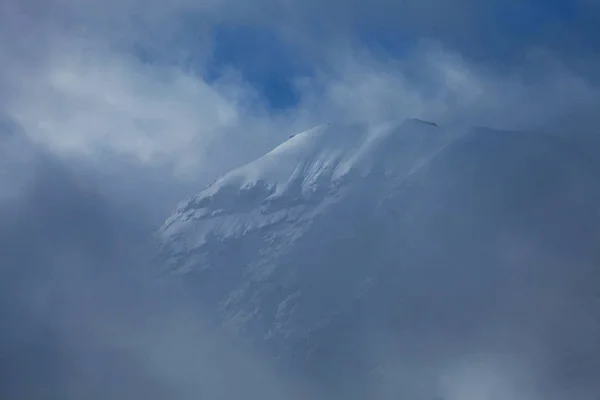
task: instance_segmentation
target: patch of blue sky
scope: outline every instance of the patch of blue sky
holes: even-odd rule
[[[312,71],[303,58],[298,55],[291,46],[287,45],[280,40],[275,32],[261,28],[221,26],[213,29],[213,51],[206,78],[210,80],[218,78],[222,71],[228,67],[232,67],[241,73],[243,78],[265,97],[270,107],[274,110],[284,109],[295,105],[299,99],[294,83],[296,78],[311,75]]]

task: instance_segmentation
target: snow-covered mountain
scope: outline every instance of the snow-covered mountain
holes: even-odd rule
[[[401,179],[411,174],[452,140],[450,135],[441,135],[436,128],[412,121],[399,128],[384,127],[369,130],[361,126],[341,126],[323,125],[297,135],[262,157],[221,177],[198,195],[182,203],[161,229],[163,239],[173,257],[175,247],[182,246],[182,254],[187,255],[190,250],[204,247],[213,235],[221,239],[238,237],[259,229],[280,224],[284,220],[291,222],[310,222],[319,214],[349,195],[345,192],[358,190],[357,184],[372,184],[383,179]],[[183,272],[185,267],[175,262],[179,271]],[[361,191],[361,197],[369,197],[368,193]],[[297,224],[294,229],[294,235],[299,234]],[[197,265],[193,262],[185,264]]]
[[[196,196],[183,202],[159,231],[161,268],[179,277],[198,298],[199,303],[212,309],[221,324],[251,338],[286,365],[303,371],[336,393],[357,398],[384,397],[385,386],[374,372],[401,359],[413,366],[403,377],[403,394],[422,392],[412,374],[422,374],[426,364],[431,378],[459,354],[475,352],[493,342],[500,353],[534,337],[541,347],[552,346],[560,357],[565,337],[570,338],[559,320],[569,317],[571,302],[559,313],[548,311],[547,296],[570,292],[588,293],[585,280],[573,282],[567,268],[575,268],[585,277],[600,258],[600,195],[599,164],[566,140],[539,134],[495,131],[488,129],[449,129],[419,120],[409,120],[399,125],[378,127],[323,125],[297,135],[262,157],[221,177]],[[511,336],[494,337],[495,327],[510,327]],[[395,347],[375,345],[384,337],[394,338]]]

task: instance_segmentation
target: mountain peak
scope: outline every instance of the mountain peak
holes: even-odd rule
[[[378,126],[331,124],[320,125],[292,137],[263,156],[222,176],[197,195],[181,203],[174,214],[169,217],[161,230],[163,244],[181,246],[182,252],[201,247],[210,240],[236,237],[280,223],[297,223],[311,220],[354,191],[377,192],[382,189],[377,185],[394,185],[420,168],[456,138],[458,132],[441,132],[440,128],[413,120],[408,120],[399,125],[382,125]]]
[[[228,188],[248,189],[260,183],[273,189],[273,197],[283,194],[295,181],[302,180],[303,193],[313,192],[316,182],[326,175],[329,181],[337,181],[353,171],[365,174],[382,163],[387,163],[403,155],[403,148],[408,142],[408,135],[426,135],[422,138],[427,141],[427,136],[438,126],[430,122],[415,119],[396,126],[389,125],[371,126],[363,125],[323,124],[298,134],[292,135],[284,142],[263,156],[243,166],[231,171],[215,181],[201,193],[199,197],[210,197]],[[410,138],[410,142],[414,142],[414,138]]]

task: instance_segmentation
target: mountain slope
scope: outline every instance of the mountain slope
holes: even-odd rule
[[[307,218],[309,219],[340,197],[339,189],[348,189],[348,182],[362,182],[366,176],[384,176],[400,178],[409,174],[428,156],[432,155],[450,141],[448,136],[438,135],[434,128],[415,122],[403,125],[400,130],[409,130],[412,137],[397,133],[398,129],[388,128],[368,130],[360,126],[345,127],[321,126],[295,136],[263,157],[220,178],[197,196],[183,202],[166,222],[161,231],[165,242],[177,246],[184,245],[184,254],[205,244],[209,234],[225,237],[238,236],[249,230],[277,223],[284,217],[302,221],[305,212],[310,209]],[[400,149],[401,153],[395,152],[386,152],[386,147]],[[407,141],[406,147],[391,142]],[[203,221],[199,225],[193,221]]]
[[[551,348],[554,361],[590,344],[598,328],[595,323],[577,343],[564,326],[568,323],[583,323],[582,303],[589,312],[594,288],[583,277],[595,275],[600,234],[600,187],[598,164],[567,143],[549,136],[478,129],[449,130],[411,119],[400,126],[369,130],[365,127],[325,126],[300,134],[253,163],[229,173],[195,197],[182,203],[161,229],[161,259],[169,271],[178,275],[224,325],[248,336],[273,353],[283,364],[299,369],[336,394],[350,398],[385,398],[386,380],[373,372],[402,360],[414,367],[402,377],[408,381],[393,395],[436,395],[439,372],[457,357],[493,347],[495,352],[512,351],[535,339],[542,353]],[[395,352],[374,344],[381,335],[393,338]],[[411,376],[432,380],[425,393]],[[557,373],[550,362],[541,373],[545,378]],[[559,313],[550,303],[561,296],[565,299]],[[540,354],[519,353],[519,357],[537,361]]]

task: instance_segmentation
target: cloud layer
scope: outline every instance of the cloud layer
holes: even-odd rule
[[[146,274],[140,283],[126,272],[143,270],[148,252],[144,245],[156,225],[182,196],[195,192],[218,175],[269,150],[293,133],[327,121],[379,123],[418,117],[444,124],[484,125],[508,129],[532,129],[567,135],[596,134],[600,106],[598,4],[595,0],[558,1],[476,0],[345,1],[135,0],[5,0],[0,3],[0,323],[4,328],[0,336],[0,376],[11,377],[0,388],[4,398],[21,398],[26,387],[32,397],[57,398],[163,398],[173,396],[172,385],[180,389],[179,398],[192,398],[207,387],[213,397],[240,398],[240,390],[273,400],[296,390],[281,386],[268,366],[243,352],[226,348],[205,325],[186,314],[172,316],[172,310],[182,310],[182,298],[165,307]],[[228,374],[248,374],[248,378],[228,387]],[[200,385],[190,371],[209,371]],[[467,367],[453,383],[468,380],[472,371]],[[460,385],[447,390],[473,397]],[[100,338],[99,326],[115,329]],[[481,380],[493,379],[483,370]]]
[[[596,64],[594,52],[574,60],[566,46],[554,40],[549,27],[560,26],[575,38],[588,31],[581,16],[594,7],[594,3],[578,2],[568,7],[557,4],[545,7],[535,2],[411,1],[391,6],[383,2],[282,2],[236,3],[228,0],[199,2],[186,1],[168,2],[110,1],[101,7],[93,2],[56,1],[53,7],[33,1],[3,3],[3,36],[17,39],[4,45],[0,79],[6,93],[0,101],[7,116],[21,126],[28,135],[58,152],[95,157],[113,154],[130,156],[142,163],[169,165],[178,175],[211,176],[255,156],[283,140],[290,130],[299,130],[327,120],[370,122],[416,116],[443,122],[488,125],[506,128],[550,128],[564,124],[576,115],[587,114],[598,105],[598,87],[591,72]],[[277,43],[287,51],[273,62],[285,62],[288,71],[277,69],[288,89],[264,88],[271,83],[255,69],[268,68],[269,51],[262,52],[265,62],[251,63],[256,54],[220,41],[219,29],[245,26],[237,40],[252,50]],[[273,108],[265,93],[277,96],[277,89],[297,94],[293,103],[282,110]],[[516,25],[524,25],[519,37],[510,30]],[[517,48],[520,55],[506,53],[505,46]],[[230,155],[226,153],[238,143],[244,143]],[[593,36],[587,46],[593,49]]]

